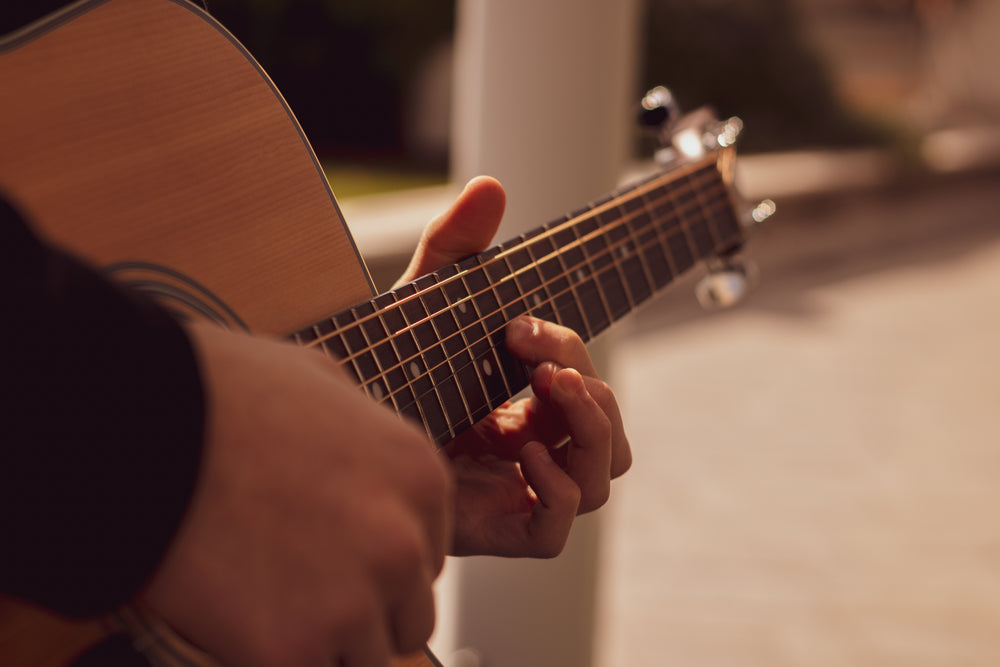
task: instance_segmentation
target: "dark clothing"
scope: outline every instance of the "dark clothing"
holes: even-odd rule
[[[0,536],[0,590],[71,615],[88,615],[108,611],[132,597],[160,560],[186,508],[199,464],[203,425],[203,394],[192,347],[178,323],[152,303],[118,288],[81,262],[35,238],[12,207],[0,198],[0,292],[5,324],[0,329],[3,370],[0,386]]]
[[[107,612],[134,596],[161,559],[188,506],[200,462],[205,417],[204,396],[194,351],[182,327],[155,304],[112,284],[96,270],[35,236],[25,218],[0,194],[0,360],[0,593],[18,596],[70,615],[83,616]],[[67,0],[16,0],[0,4],[0,34],[7,33],[63,5]]]
[[[0,36],[24,26],[68,4],[70,0],[4,0],[0,9]],[[207,3],[201,0],[188,0],[191,2],[205,8]]]

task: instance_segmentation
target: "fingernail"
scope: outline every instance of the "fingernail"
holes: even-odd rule
[[[581,375],[573,369],[562,369],[567,372],[557,371],[556,375],[553,380],[552,389],[563,399],[570,399],[575,398],[580,399],[589,396]]]
[[[533,335],[536,326],[530,321],[523,317],[512,320],[507,326],[506,333],[507,338],[522,341]]]
[[[549,361],[545,361],[535,368],[535,373],[540,373],[544,374],[543,377],[547,375],[553,377],[563,368],[554,362]]]

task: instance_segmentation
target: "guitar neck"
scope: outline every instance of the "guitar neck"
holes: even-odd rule
[[[510,320],[525,313],[566,326],[588,341],[703,260],[723,253],[741,244],[742,234],[724,172],[720,167],[723,153],[644,180],[525,234],[307,327],[292,336],[302,345],[319,347],[342,363],[371,398],[424,425],[427,435],[440,444],[448,442],[528,385],[528,371],[504,346],[504,327]]]

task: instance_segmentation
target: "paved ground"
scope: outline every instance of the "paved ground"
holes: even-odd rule
[[[607,537],[600,666],[941,666],[1000,665],[1000,189],[997,175],[924,183],[885,192],[804,200],[787,207],[757,236],[756,251],[763,282],[747,304],[725,314],[698,315],[684,286],[642,311],[619,341],[615,369],[636,455],[636,468],[620,482],[606,515]]]

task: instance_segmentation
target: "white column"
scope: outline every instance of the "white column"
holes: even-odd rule
[[[630,113],[637,98],[636,43],[639,0],[459,0],[453,111],[452,176],[458,182],[482,173],[496,176],[508,190],[508,210],[499,236],[502,240],[561,215],[613,189],[625,164],[632,120]],[[486,558],[453,559],[448,564],[441,626],[435,646],[449,667],[448,655],[461,648],[476,651],[482,667],[587,667],[592,664],[600,536],[600,514],[578,520],[565,553],[553,561],[510,560]]]

